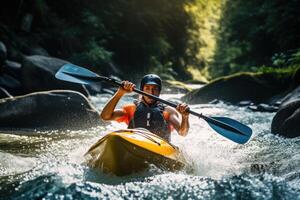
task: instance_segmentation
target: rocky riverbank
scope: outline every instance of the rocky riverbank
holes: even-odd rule
[[[239,106],[247,106],[251,111],[270,112],[277,112],[273,120],[271,127],[272,133],[287,137],[295,137],[300,136],[300,66],[298,69],[291,73],[243,73],[220,78],[197,90],[191,92],[184,96],[183,100],[192,103],[213,103],[218,101],[222,101]]]
[[[96,126],[101,124],[98,111],[91,105],[88,96],[103,93],[108,93],[113,94],[115,89],[104,83],[85,85],[75,84],[59,80],[55,78],[55,74],[61,66],[69,62],[65,60],[45,55],[31,55],[27,56],[23,55],[19,62],[15,60],[9,60],[7,55],[9,51],[4,44],[0,42],[0,130],[21,129],[46,129],[50,130],[77,129],[85,129],[88,127]],[[175,91],[180,92],[189,90],[183,85],[179,85],[165,82],[169,89],[163,92]]]
[[[101,83],[89,86],[74,84],[58,80],[54,77],[57,70],[68,61],[46,55],[22,55],[20,60],[10,60],[8,54],[11,49],[7,49],[3,42],[0,42],[0,130],[21,129],[46,129],[50,130],[75,129],[84,129],[88,127],[100,125],[99,115],[98,111],[91,105],[87,97],[92,94],[108,92],[110,88],[106,87],[104,92]]]

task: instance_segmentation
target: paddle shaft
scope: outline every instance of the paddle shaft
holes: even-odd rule
[[[188,110],[188,114],[189,113],[205,120],[208,122],[210,122],[215,124],[221,127],[232,131],[237,132],[243,135],[245,134],[241,132],[241,131],[229,125],[222,122],[206,116],[205,117],[202,113],[198,113],[191,110]],[[133,87],[133,91],[137,93],[142,95],[147,96],[153,99],[175,108],[177,107],[177,104],[167,101],[156,96],[148,93],[146,93],[138,89],[134,88]],[[122,83],[121,82],[114,79],[99,76],[99,79],[105,80],[112,83],[113,84],[118,86],[123,87]]]
[[[63,73],[70,75],[74,77],[81,78],[87,78],[90,80],[92,80],[98,82],[102,81],[106,81],[116,86],[123,87],[122,82],[114,79],[98,75],[93,73],[93,76],[87,75],[89,76],[87,76],[83,74],[64,72]],[[205,120],[218,126],[231,131],[236,132],[242,135],[246,135],[243,132],[236,128],[230,125],[206,116],[201,113],[200,114],[191,110],[188,110],[189,113]],[[137,93],[142,95],[147,96],[153,99],[161,102],[174,108],[178,107],[177,106],[177,104],[164,100],[158,97],[142,91],[138,89],[134,88],[133,91]]]

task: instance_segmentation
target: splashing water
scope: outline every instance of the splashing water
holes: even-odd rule
[[[201,112],[211,116],[224,116],[232,118],[250,126],[253,130],[252,140],[246,144],[239,145],[232,142],[215,133],[204,121],[193,116],[190,117],[190,131],[187,137],[179,137],[176,133],[172,134],[172,142],[182,149],[192,169],[173,173],[159,170],[154,166],[147,171],[124,177],[116,177],[92,171],[84,163],[83,155],[93,143],[107,133],[119,129],[125,128],[125,124],[112,123],[99,127],[95,127],[82,131],[67,131],[63,132],[53,131],[44,132],[26,131],[0,134],[0,199],[135,199],[300,199],[300,157],[298,153],[300,149],[300,138],[286,139],[270,134],[270,126],[274,113],[253,112],[244,108],[220,103],[215,105],[207,104],[191,105],[191,109],[197,112]],[[93,102],[100,111],[110,96],[108,95],[100,95],[92,98]],[[161,98],[179,101],[180,95],[165,95]],[[121,100],[120,105],[126,102],[131,102],[133,98],[129,96]]]

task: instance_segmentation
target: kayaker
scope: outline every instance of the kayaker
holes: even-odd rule
[[[115,94],[108,102],[104,107],[101,114],[101,118],[104,120],[114,120],[120,122],[125,122],[128,126],[128,128],[144,128],[157,135],[169,141],[171,139],[170,135],[172,130],[175,129],[179,135],[184,136],[188,135],[189,125],[189,114],[187,111],[189,108],[187,104],[183,103],[178,104],[176,109],[170,106],[166,106],[155,100],[151,98],[146,96],[142,96],[133,103],[126,104],[120,109],[115,109],[116,106],[120,99],[127,93],[132,92],[135,85],[131,82],[127,81],[123,81],[123,87],[119,87]],[[159,96],[162,88],[162,82],[160,77],[154,74],[148,74],[143,77],[140,84],[140,90],[153,95]]]

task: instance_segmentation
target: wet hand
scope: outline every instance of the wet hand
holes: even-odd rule
[[[184,103],[181,103],[177,105],[176,109],[182,116],[183,117],[188,117],[189,115],[188,110],[189,112],[189,108],[190,109],[188,105]]]
[[[123,93],[126,94],[124,93],[128,93],[132,92],[135,87],[135,84],[131,83],[133,82],[127,81],[122,81],[122,87],[119,87],[119,92]]]

